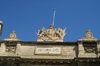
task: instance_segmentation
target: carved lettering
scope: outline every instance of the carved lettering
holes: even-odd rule
[[[35,54],[61,54],[61,47],[36,47],[35,52]]]

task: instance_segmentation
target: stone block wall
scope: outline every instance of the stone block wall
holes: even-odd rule
[[[70,59],[79,58],[77,57],[82,58],[82,57],[85,58],[99,58],[100,56],[100,42],[74,42],[70,43],[72,42],[67,43],[69,42],[61,43],[46,43],[48,44],[44,43],[30,42],[1,42],[0,51],[0,56],[19,56],[23,58],[25,57],[26,58],[43,58],[52,59],[50,58],[57,59]],[[45,53],[47,52],[46,51],[47,50],[51,50],[56,48],[59,48],[56,50],[60,50],[57,52]],[[42,54],[41,52],[36,53],[37,51],[36,52],[37,48],[38,50],[40,50],[43,52]],[[44,52],[41,50],[43,50],[44,48],[45,50],[44,50],[45,52]],[[38,48],[43,48],[42,49],[40,49]]]
[[[2,41],[0,45],[1,45],[0,48],[0,66],[98,66],[100,65],[99,61],[100,63],[100,42],[64,42],[58,43],[60,42],[54,43],[47,43],[43,42],[45,43],[33,42],[6,42]],[[17,57],[18,57],[18,59],[14,59]],[[13,57],[12,59],[9,57]],[[53,49],[54,52],[52,52]],[[48,51],[49,49],[50,51]]]

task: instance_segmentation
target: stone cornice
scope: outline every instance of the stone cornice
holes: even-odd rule
[[[51,62],[52,63],[67,63],[80,62],[100,62],[100,58],[81,58],[67,59],[37,59],[23,58],[19,57],[15,56],[16,57],[12,56],[14,57],[10,56],[0,56],[0,61],[13,61],[26,62],[34,62],[32,63],[36,62],[40,62],[39,63],[43,62],[47,63]]]

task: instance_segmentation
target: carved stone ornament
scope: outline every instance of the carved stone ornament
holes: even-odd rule
[[[6,50],[5,51],[9,53],[15,53],[16,51],[16,46],[6,46]]]
[[[4,41],[22,41],[20,40],[16,37],[16,33],[17,32],[13,31],[12,32],[9,37],[9,38],[4,39]]]
[[[96,48],[94,47],[84,47],[85,53],[96,53]]]
[[[52,41],[59,42],[63,42],[63,39],[66,34],[65,32],[66,28],[63,30],[59,28],[54,29],[54,26],[52,25],[50,25],[48,30],[47,28],[46,30],[43,28],[42,27],[40,31],[39,29],[37,34],[38,38],[37,41],[41,41],[39,42],[44,41]]]
[[[9,38],[14,39],[16,38],[16,33],[17,32],[13,31],[12,32],[9,37]]]
[[[86,36],[81,39],[78,40],[81,41],[89,41],[87,40],[92,41],[97,41],[98,39],[94,37],[93,36],[93,35],[90,30],[87,30],[85,35]]]

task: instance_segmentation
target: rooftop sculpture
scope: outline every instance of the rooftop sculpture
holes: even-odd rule
[[[9,37],[9,38],[4,39],[4,41],[22,41],[20,40],[16,37],[16,33],[17,32],[13,31],[12,32]]]
[[[60,28],[56,28],[55,30],[53,25],[50,25],[48,30],[47,28],[46,30],[43,28],[42,27],[40,31],[39,29],[37,34],[38,38],[37,41],[41,42],[46,41],[60,42],[63,42],[63,39],[66,34],[65,32],[66,28],[63,30]]]
[[[97,41],[98,39],[94,37],[93,36],[93,35],[90,30],[87,30],[85,35],[86,36],[81,39],[78,40],[80,41]]]

